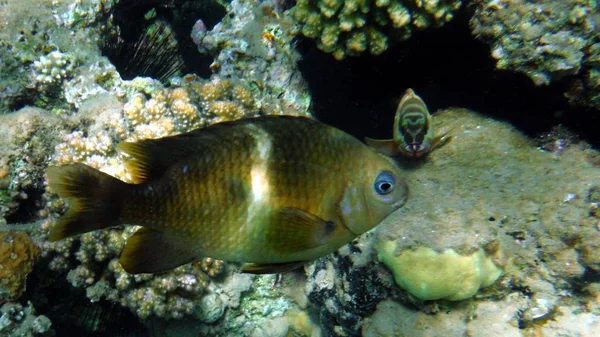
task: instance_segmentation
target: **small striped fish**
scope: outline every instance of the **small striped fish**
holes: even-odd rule
[[[393,139],[379,140],[366,137],[365,140],[368,145],[380,152],[390,156],[394,156],[403,155],[409,157],[420,157],[449,140],[445,135],[436,137],[432,123],[432,118],[423,100],[411,89],[407,89],[400,102],[396,111],[393,130]]]

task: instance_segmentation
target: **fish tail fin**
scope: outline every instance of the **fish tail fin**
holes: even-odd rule
[[[53,242],[79,234],[118,225],[121,211],[121,202],[122,196],[128,185],[120,180],[83,164],[74,164],[58,167],[51,167],[47,169],[46,173],[51,191],[68,200],[70,205],[67,213],[58,219],[50,233],[49,240]]]

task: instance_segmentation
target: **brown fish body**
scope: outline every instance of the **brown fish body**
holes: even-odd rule
[[[134,158],[127,163],[137,184],[127,184],[82,165],[50,169],[48,174],[51,187],[63,196],[75,198],[75,208],[62,218],[50,235],[53,240],[80,233],[123,223],[144,226],[128,242],[120,260],[127,271],[134,272],[153,272],[167,270],[205,256],[231,261],[246,262],[267,266],[254,272],[277,271],[282,266],[309,261],[329,253],[381,222],[390,213],[403,205],[407,196],[407,189],[395,164],[344,132],[313,120],[295,117],[262,117],[229,123],[223,123],[177,136],[120,145],[120,149]],[[67,187],[74,182],[63,178],[68,175],[78,177],[77,171],[82,171],[99,185],[100,196],[87,196],[88,200],[98,200],[107,219],[100,219],[91,225],[76,215],[96,211],[90,206],[77,205],[77,197]],[[376,183],[392,189],[383,194],[378,193]]]

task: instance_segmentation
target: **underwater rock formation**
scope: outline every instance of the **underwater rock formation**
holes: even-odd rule
[[[61,134],[67,127],[72,126],[68,121],[61,120],[45,110],[33,108],[24,108],[17,112],[6,115],[0,115],[0,224],[7,223],[18,223],[30,221],[37,217],[37,213],[43,205],[42,194],[45,188],[43,181],[44,171],[47,166],[48,154],[52,152]]]
[[[559,308],[573,308],[581,300],[597,310],[598,303],[592,295],[574,300],[585,273],[597,274],[598,260],[589,258],[591,250],[596,248],[600,239],[599,223],[591,210],[595,207],[590,197],[599,169],[598,153],[582,143],[572,145],[559,154],[540,151],[532,141],[499,122],[482,118],[458,108],[434,114],[434,126],[442,132],[448,132],[452,139],[445,145],[434,151],[421,163],[406,162],[412,197],[404,208],[387,219],[378,227],[376,248],[389,268],[395,271],[396,281],[414,296],[422,299],[443,298],[437,291],[447,291],[450,300],[474,295],[478,286],[489,286],[492,281],[501,276],[495,284],[475,296],[482,310],[493,303],[493,298],[503,299],[497,310],[507,310],[506,323],[495,322],[502,329],[512,330],[508,325],[518,321],[521,328],[515,336],[540,329],[546,320],[558,314]],[[444,265],[435,267],[422,263],[437,263],[432,255],[453,251],[461,255],[484,254],[491,272],[484,283],[485,276],[468,270],[474,266],[452,259],[444,260]],[[476,322],[484,318],[488,323],[491,317],[482,314],[468,324],[439,326],[439,335],[462,336],[466,330],[481,331],[486,324]],[[393,310],[402,317],[407,308],[381,304],[364,326],[369,336],[380,336],[370,320],[379,320],[385,311]],[[449,324],[448,320],[461,320],[470,312],[465,306],[437,303],[451,308],[452,314],[433,324]],[[419,329],[408,320],[388,325],[392,329],[416,329],[414,336],[420,336]],[[407,275],[410,258],[419,272]],[[600,331],[600,325],[593,323],[592,331]],[[411,306],[416,302],[405,298],[404,303]],[[444,284],[434,282],[438,278],[444,278]],[[425,246],[428,254],[420,254]],[[404,254],[410,254],[402,261]]]
[[[200,51],[206,51],[215,58],[210,67],[213,73],[224,79],[243,79],[251,84],[250,88],[257,101],[262,102],[261,109],[265,114],[280,114],[310,116],[309,111],[311,100],[306,84],[296,65],[299,56],[293,46],[292,22],[284,14],[277,1],[256,2],[251,0],[232,0],[227,7],[229,14],[219,23],[196,39]]]
[[[505,0],[477,0],[475,4],[475,12],[470,22],[474,35],[490,44],[492,56],[497,60],[497,68],[524,73],[537,85],[546,85],[554,81],[577,74],[581,81],[576,81],[575,87],[581,87],[568,94],[576,105],[590,106],[596,108],[600,107],[600,46],[598,42],[597,28],[600,23],[600,18],[596,2],[583,0],[549,0],[541,1]]]
[[[302,32],[338,58],[382,53],[391,42],[407,38],[421,28],[439,26],[455,14],[460,1],[299,1],[295,9],[286,13],[289,1],[225,1],[229,15],[211,29],[189,26],[199,50],[214,57],[210,79],[188,74],[161,82],[154,78],[122,79],[116,67],[100,54],[97,42],[115,0],[45,1],[24,0],[0,3],[0,61],[5,75],[0,81],[0,110],[1,114],[33,104],[47,109],[25,108],[0,119],[0,213],[3,229],[26,230],[33,241],[28,257],[35,257],[36,245],[40,245],[42,258],[35,266],[45,280],[25,291],[27,299],[43,298],[44,283],[67,279],[65,307],[80,288],[82,301],[105,301],[159,326],[166,336],[204,335],[219,336],[447,336],[529,336],[600,335],[600,182],[600,155],[583,143],[556,137],[548,140],[544,151],[506,124],[456,109],[434,114],[436,133],[448,133],[453,139],[418,161],[400,160],[411,183],[411,198],[406,207],[377,228],[334,253],[280,279],[273,275],[253,276],[237,273],[236,265],[206,258],[167,274],[132,276],[121,270],[116,259],[128,235],[135,229],[118,227],[53,244],[45,240],[54,218],[64,211],[65,203],[45,191],[43,172],[47,165],[82,162],[129,182],[130,178],[115,150],[117,142],[171,135],[215,122],[265,114],[310,115],[311,98],[298,67],[293,35]],[[591,1],[480,1],[474,2],[473,32],[490,45],[500,68],[524,73],[540,84],[578,76],[589,97],[580,96],[582,103],[598,107],[599,49],[596,39],[597,9]],[[50,320],[34,316],[33,309],[11,301],[1,308],[0,335],[51,335]],[[17,286],[10,299],[18,297],[32,264],[22,263],[18,273],[9,273]],[[456,277],[455,281],[424,291],[419,287],[442,275]],[[412,253],[420,273],[406,274],[406,259]],[[483,265],[491,268],[487,274],[473,272]],[[401,3],[408,12],[394,11]],[[460,259],[439,259],[447,254]],[[457,263],[463,257],[471,263]]]
[[[372,245],[374,237],[372,232],[360,237],[331,256],[323,258],[306,268],[308,278],[306,282],[305,291],[311,303],[317,310],[319,317],[321,329],[325,336],[359,336],[366,317],[373,313],[378,303],[389,296],[391,284],[377,264],[373,264],[374,257]]]
[[[40,250],[26,233],[5,231],[7,232],[0,232],[0,303],[4,303],[8,300],[13,300],[19,297],[25,290],[26,280],[40,254]]]

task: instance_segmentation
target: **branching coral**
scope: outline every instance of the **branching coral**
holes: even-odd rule
[[[367,51],[374,55],[378,55],[384,52],[390,43],[397,39],[402,40],[409,38],[414,30],[440,26],[452,19],[454,13],[461,5],[461,0],[299,0],[293,10],[293,16],[300,25],[302,34],[317,41],[317,46],[325,52],[332,53],[335,58],[340,60],[348,56],[357,56]]]
[[[167,318],[181,318],[187,314],[192,314],[211,281],[211,277],[218,277],[223,271],[223,261],[205,259],[193,264],[189,264],[160,275],[142,274],[134,275],[126,273],[118,262],[118,255],[128,239],[139,227],[129,227],[124,230],[118,229],[99,231],[84,234],[79,238],[80,246],[75,254],[77,266],[69,271],[67,278],[73,286],[86,288],[87,296],[93,301],[97,301],[103,298],[120,303],[129,308],[139,316],[145,318],[151,315]],[[46,243],[44,247],[45,255],[53,255],[50,267],[58,270],[71,268],[69,253],[74,249],[75,238],[55,243]]]
[[[5,336],[54,336],[55,332],[51,328],[51,321],[44,315],[37,316],[31,303],[26,307],[18,303],[9,302],[3,305],[0,309],[0,335]]]
[[[34,62],[32,66],[33,70],[33,84],[40,88],[45,88],[54,85],[58,85],[72,73],[74,66],[74,62],[73,57],[68,54],[62,53],[58,51],[53,51],[47,55],[41,56],[39,60]]]

